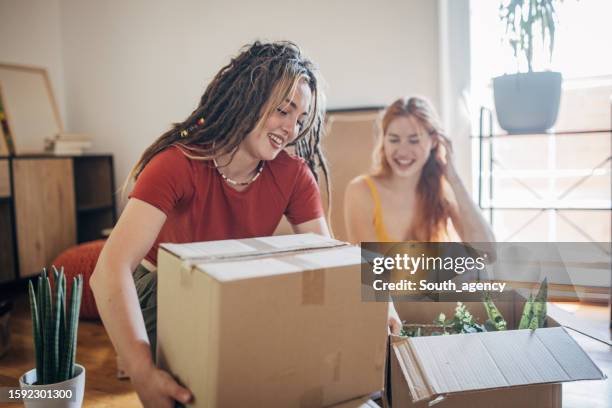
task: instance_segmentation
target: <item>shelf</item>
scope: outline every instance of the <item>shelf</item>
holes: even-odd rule
[[[16,267],[14,256],[14,243],[12,239],[12,230],[13,226],[12,209],[9,202],[4,202],[0,200],[0,283],[12,281],[15,277]]]
[[[41,152],[39,153],[27,153],[19,155],[0,156],[0,158],[21,159],[47,159],[64,158],[77,159],[100,158],[110,158],[113,156],[109,153],[95,153],[85,152],[79,155],[57,155],[52,153],[46,152]]]
[[[93,212],[78,213],[77,221],[78,229],[78,242],[81,243],[103,238],[102,231],[108,228],[112,228],[114,225],[114,215],[112,211],[97,211],[99,212],[91,211]],[[112,210],[111,206],[108,210]]]
[[[612,130],[608,129],[597,129],[595,130],[585,130],[567,131],[563,131],[544,133],[536,133],[514,134],[503,134],[485,135],[481,136],[477,135],[471,135],[470,138],[473,139],[481,139],[488,140],[486,139],[509,138],[525,137],[558,136],[579,136],[587,134],[612,134]]]
[[[93,207],[101,207],[102,205],[113,206],[114,185],[112,165],[112,157],[90,157],[86,159],[74,159],[75,190],[76,192],[77,208],[89,209]],[[97,205],[91,205],[97,202]]]
[[[611,209],[609,200],[553,200],[535,200],[523,200],[517,201],[503,200],[493,200],[483,204],[482,209],[514,209],[537,210],[609,210]]]
[[[519,178],[523,180],[526,179],[530,179],[553,178],[559,180],[561,179],[581,177],[595,177],[606,176],[612,174],[612,169],[600,167],[602,168],[590,169],[564,169],[558,168],[553,170],[547,169],[510,169],[494,169],[491,174],[496,179],[512,179]],[[488,173],[484,172],[485,177]]]
[[[545,210],[568,211],[609,211],[612,209],[609,207],[546,207],[524,206],[481,206],[480,208],[483,210]]]
[[[502,241],[538,236],[542,240],[554,241],[560,237],[576,236],[594,242],[603,238],[609,242],[609,226],[611,209],[609,179],[612,174],[610,148],[612,137],[611,126],[603,122],[592,128],[567,130],[555,129],[546,132],[509,134],[500,129],[494,130],[494,116],[490,109],[481,107],[478,134],[470,136],[472,148],[477,148],[478,178],[478,206],[486,213],[495,233],[504,237]],[[557,220],[564,220],[559,226]]]

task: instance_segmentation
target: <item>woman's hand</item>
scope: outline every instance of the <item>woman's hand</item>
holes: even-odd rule
[[[179,385],[169,373],[151,365],[146,368],[136,372],[130,375],[132,383],[142,403],[145,408],[174,408],[176,401],[184,404],[190,402],[192,398],[190,391],[186,388]]]
[[[402,327],[402,323],[398,314],[394,306],[393,302],[389,302],[388,309],[388,329],[390,334],[400,335]]]
[[[400,335],[402,327],[402,323],[394,316],[389,316],[388,321],[388,325],[389,333],[392,334],[396,335]]]

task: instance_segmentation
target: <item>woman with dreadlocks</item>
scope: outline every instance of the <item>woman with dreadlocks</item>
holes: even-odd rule
[[[317,166],[327,179],[327,168],[319,146],[324,110],[319,80],[313,64],[302,55],[298,47],[291,43],[263,43],[255,42],[219,71],[205,91],[198,106],[186,120],[175,125],[147,148],[127,179],[136,181],[125,209],[102,251],[90,282],[102,320],[143,404],[147,406],[172,406],[172,399],[187,403],[191,396],[188,390],[178,385],[169,374],[155,367],[151,350],[155,350],[156,330],[156,254],[160,242],[179,243],[272,235],[284,214],[296,233],[311,232],[329,236],[316,179]],[[294,146],[295,156],[285,152],[286,146]]]

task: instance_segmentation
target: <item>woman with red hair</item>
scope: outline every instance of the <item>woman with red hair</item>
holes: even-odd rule
[[[449,233],[453,228],[460,240],[466,242],[494,242],[494,236],[489,226],[472,200],[453,166],[451,143],[442,130],[437,114],[427,101],[418,97],[396,99],[384,112],[381,123],[381,130],[373,156],[374,165],[371,173],[357,177],[348,186],[345,193],[345,220],[350,241],[355,243],[371,241],[386,242],[402,241],[441,242],[454,240]],[[390,320],[393,331],[400,331],[396,323]]]

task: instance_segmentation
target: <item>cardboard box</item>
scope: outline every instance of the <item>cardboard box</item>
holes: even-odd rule
[[[603,379],[604,375],[577,343],[549,316],[548,321],[549,328],[530,330],[512,330],[496,332],[410,338],[391,336],[386,396],[392,408],[424,408],[433,403],[438,408],[511,408],[515,407],[560,408],[562,404],[561,383],[569,381]],[[402,320],[412,323],[431,323],[440,312],[452,317],[455,303],[427,303],[408,302],[397,304]],[[510,327],[516,327],[522,313],[524,297],[514,292],[511,301],[495,303]],[[487,319],[482,303],[465,303],[469,310],[481,323]]]
[[[299,407],[321,407],[369,394],[383,388],[387,345],[387,303],[361,302],[360,249],[345,243],[311,234],[208,242],[181,245],[165,244],[161,246],[158,257],[158,364],[169,371],[195,394],[194,407],[232,406]]]
[[[354,399],[350,401],[340,403],[329,407],[330,408],[382,408],[368,397],[363,397],[361,398]]]

